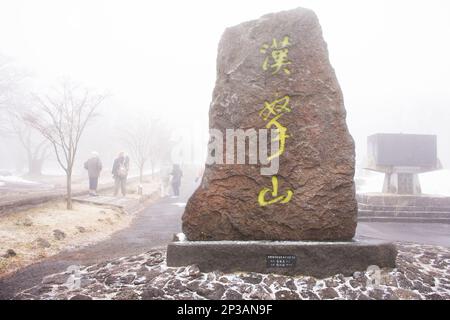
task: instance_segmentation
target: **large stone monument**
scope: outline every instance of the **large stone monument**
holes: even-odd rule
[[[202,182],[188,202],[182,220],[185,239],[180,238],[168,246],[168,265],[197,264],[203,270],[278,272],[290,274],[303,273],[321,276],[340,272],[349,273],[363,269],[370,265],[395,266],[396,248],[387,243],[353,241],[357,218],[357,207],[353,177],[354,173],[354,144],[346,125],[346,116],[341,89],[329,61],[327,49],[317,17],[311,10],[299,9],[266,15],[257,20],[244,23],[226,30],[219,44],[217,63],[217,79],[210,110],[210,128],[216,132],[211,138],[208,159],[215,159],[207,164]],[[239,131],[244,132],[244,144],[250,151],[243,156],[239,154],[239,143],[232,134]],[[221,141],[218,136],[227,137]],[[269,149],[267,153],[260,150]]]

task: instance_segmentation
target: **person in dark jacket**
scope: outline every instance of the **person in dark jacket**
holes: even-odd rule
[[[97,192],[98,184],[99,177],[102,170],[102,163],[97,152],[93,151],[92,154],[91,158],[87,160],[84,164],[84,168],[88,171],[89,183],[89,195],[93,196],[97,196]]]
[[[113,166],[112,172],[115,183],[114,197],[118,195],[120,189],[123,196],[125,197],[126,195],[126,188],[127,178],[129,170],[129,157],[125,155],[125,153],[124,152],[120,152],[118,156],[115,160]]]
[[[183,176],[183,173],[179,165],[174,163],[172,171],[170,174],[172,177],[172,178],[171,182],[174,195],[178,197],[180,194],[181,177]]]

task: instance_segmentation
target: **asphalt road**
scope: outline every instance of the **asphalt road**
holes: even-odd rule
[[[366,238],[372,238],[392,241],[413,242],[417,243],[450,247],[450,224],[426,223],[398,223],[364,222],[359,222],[357,229],[357,237]]]

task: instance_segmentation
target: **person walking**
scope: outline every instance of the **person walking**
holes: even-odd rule
[[[97,192],[98,184],[99,177],[102,170],[102,163],[97,152],[93,151],[91,154],[91,158],[88,159],[84,164],[84,168],[88,171],[89,183],[89,195],[92,196],[97,196]]]
[[[118,156],[115,160],[113,166],[112,172],[115,183],[114,196],[117,196],[119,192],[119,188],[124,198],[126,195],[126,188],[127,178],[129,170],[129,157],[125,155],[125,153],[124,152],[120,152]]]
[[[172,178],[171,182],[174,195],[174,196],[178,197],[180,194],[181,177],[183,176],[183,173],[179,165],[174,163],[172,171],[170,174],[172,177]]]
[[[161,186],[160,193],[161,197],[166,197],[170,195],[170,178],[171,180],[170,171],[171,173],[170,168],[168,169],[161,169]]]

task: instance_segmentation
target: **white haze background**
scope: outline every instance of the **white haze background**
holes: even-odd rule
[[[84,141],[91,141],[92,149],[110,142],[108,137],[98,136],[105,122],[116,124],[127,114],[139,111],[168,118],[177,128],[189,130],[194,137],[193,144],[203,144],[204,140],[195,138],[206,134],[208,129],[208,110],[215,79],[215,64],[217,45],[223,31],[226,27],[257,18],[266,13],[290,9],[301,6],[313,9],[319,17],[332,62],[344,93],[349,128],[356,142],[358,166],[363,166],[367,136],[378,132],[438,134],[438,154],[445,168],[450,167],[450,90],[450,3],[444,0],[416,1],[341,1],[309,0],[246,1],[238,0],[216,1],[122,1],[0,0],[0,53],[13,58],[15,63],[30,71],[38,84],[43,86],[52,85],[60,76],[66,76],[93,87],[110,92],[113,96],[103,110],[107,115],[106,120],[96,124],[96,129]],[[421,176],[425,192],[450,193],[450,172],[445,170]],[[5,166],[14,161],[10,145],[0,142],[1,163]],[[380,187],[379,176],[375,176],[374,188],[378,191]]]

